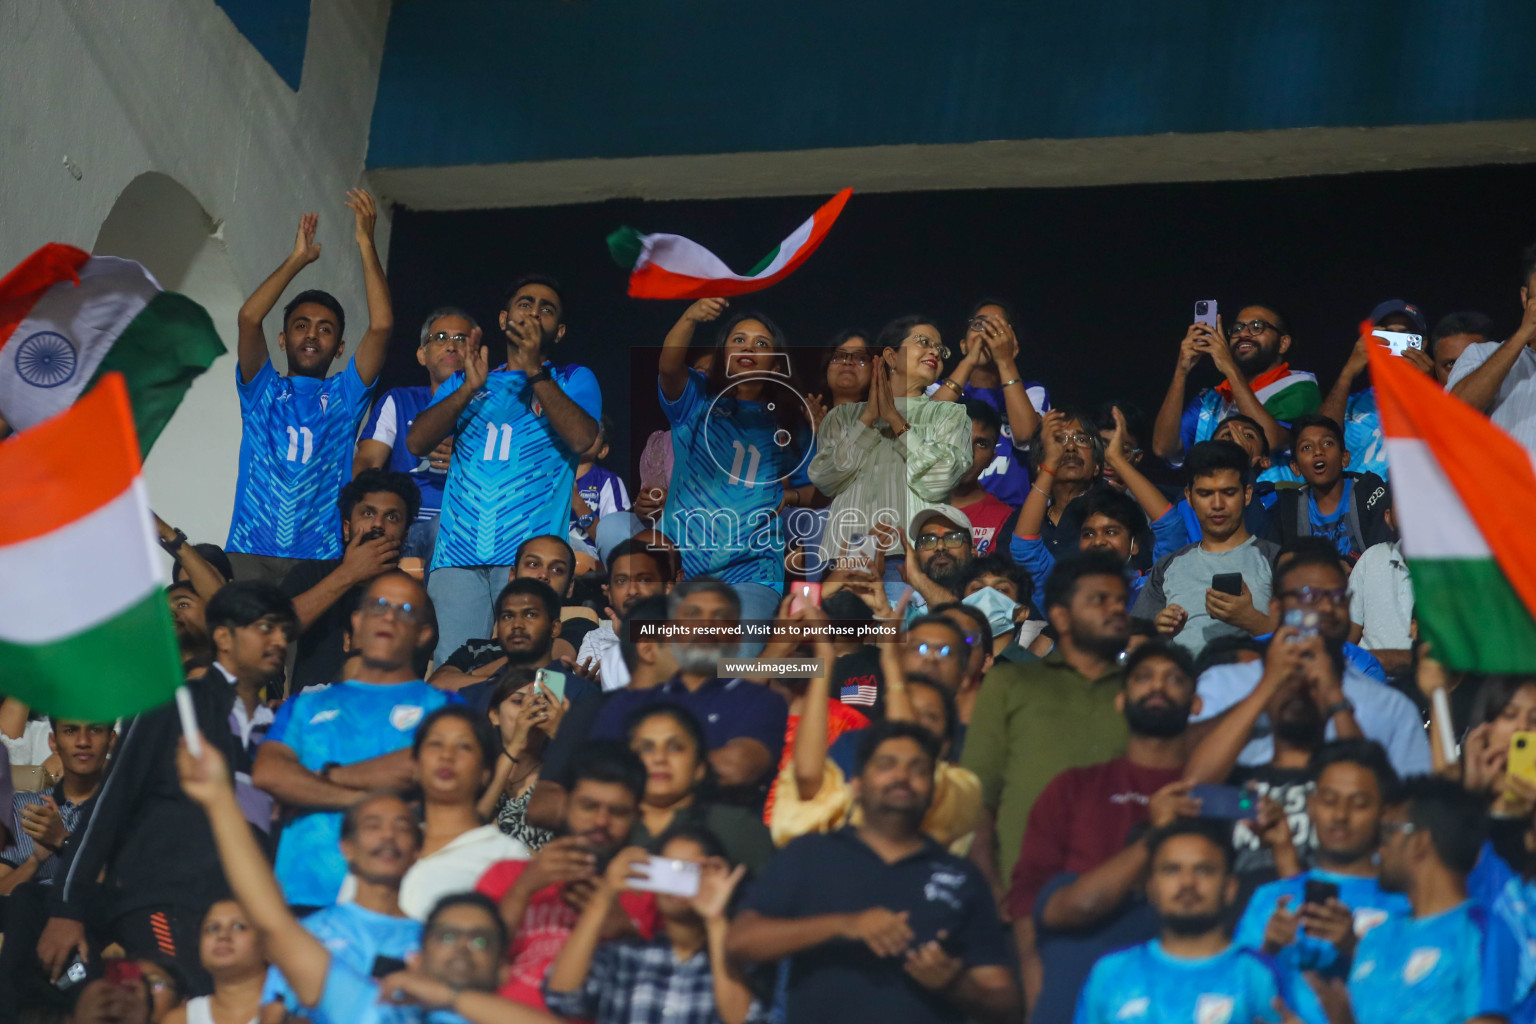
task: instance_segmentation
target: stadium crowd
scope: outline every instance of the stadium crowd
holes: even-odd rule
[[[373,237],[373,198],[349,198],[368,294],[364,330],[322,289],[278,302],[319,253],[316,215],[304,216],[292,251],[240,309],[236,388],[245,427],[228,542],[196,543],[162,520],[174,581],[165,591],[201,736],[194,753],[170,705],[118,723],[45,718],[12,697],[0,705],[4,755],[0,1023],[243,1024],[248,1021],[668,1024],[865,1022],[1531,1022],[1536,1010],[1536,676],[1459,676],[1416,641],[1414,588],[1397,538],[1392,485],[1365,347],[1380,342],[1536,449],[1536,246],[1519,269],[1520,327],[1501,341],[1487,315],[1380,301],[1339,378],[1323,390],[1284,311],[1258,300],[1168,330],[1168,392],[1152,418],[1109,394],[1094,408],[1053,407],[1007,301],[980,297],[961,321],[916,314],[793,349],[775,321],[740,298],[694,301],[660,343],[654,397],[671,428],[646,439],[636,479],[603,466],[614,431],[592,370],[559,362],[568,296],[549,275],[518,277],[491,325],[444,305],[419,326],[420,383],[378,391],[394,316]],[[815,665],[780,679],[762,666],[793,657]],[[273,328],[286,368],[268,358]]]

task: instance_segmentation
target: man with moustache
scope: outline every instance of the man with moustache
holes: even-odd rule
[[[676,576],[676,564],[669,551],[656,549],[640,539],[629,538],[614,547],[605,557],[609,575],[603,589],[609,601],[608,617],[582,639],[575,664],[597,663],[602,688],[606,691],[621,689],[629,684],[630,676],[620,651],[619,622],[637,602],[648,596],[668,593]]]
[[[582,677],[550,669],[554,641],[560,635],[559,600],[552,588],[540,580],[526,577],[512,580],[501,590],[496,606],[495,639],[505,653],[490,678],[463,686],[455,691],[462,701],[478,711],[486,711],[501,674],[505,669],[542,670],[562,680],[564,699],[574,705],[599,697],[601,690],[597,685]],[[449,689],[439,673],[434,673],[432,685]]]
[[[189,678],[201,674],[211,664],[212,650],[206,627],[206,602],[190,582],[183,580],[166,588],[166,598],[170,609],[183,669]]]
[[[962,596],[961,582],[969,566],[976,556],[973,524],[967,515],[953,506],[941,504],[920,510],[911,521],[908,532],[911,545],[906,564],[907,583],[914,588],[908,613],[909,618],[921,614],[928,607],[957,600]]]
[[[886,721],[868,729],[860,739],[854,790],[864,817],[860,826],[795,839],[770,863],[728,932],[726,947],[732,957],[759,964],[789,958],[787,1018],[800,1024],[870,1020],[910,1022],[1010,1022],[1023,1016],[1004,936],[987,884],[974,866],[948,853],[920,829],[931,802],[939,742],[928,730],[910,723]]]

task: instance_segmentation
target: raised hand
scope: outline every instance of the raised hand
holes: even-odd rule
[[[819,427],[827,414],[828,409],[820,393],[810,393],[805,396],[806,412],[813,434],[819,431]]]
[[[358,188],[348,190],[346,204],[354,212],[355,224],[355,238],[360,243],[372,243],[377,216],[375,201],[371,194],[366,190]]]
[[[1293,898],[1287,895],[1280,897],[1265,929],[1263,941],[1263,952],[1272,957],[1295,940],[1299,926],[1299,914],[1289,908]]]
[[[447,472],[449,468],[454,444],[454,438],[450,436],[439,443],[435,449],[428,456],[430,466],[434,471]]]
[[[321,251],[321,245],[315,241],[319,214],[311,212],[303,215],[299,225],[294,247],[290,259],[302,265],[306,265],[318,259]]]
[[[1206,325],[1199,323],[1193,323],[1187,330],[1180,344],[1177,365],[1178,370],[1186,374],[1192,370],[1206,353],[1203,344],[1207,335],[1201,330]]]
[[[342,564],[350,577],[357,583],[370,580],[398,564],[400,553],[399,542],[382,535],[368,538],[366,533],[360,532],[353,537],[344,553]]]
[[[699,299],[689,306],[683,314],[683,319],[699,324],[715,321],[725,310],[730,305],[727,299],[717,297]]]
[[[205,737],[201,745],[201,755],[194,758],[188,749],[185,739],[179,741],[176,763],[182,789],[193,801],[206,808],[212,805],[223,797],[233,799],[233,789],[227,764],[221,753]]]
[[[1149,798],[1149,821],[1154,828],[1163,828],[1180,817],[1197,817],[1200,809],[1200,801],[1189,795],[1194,783],[1190,781],[1180,780],[1162,787]]]
[[[542,339],[542,324],[531,312],[519,319],[520,314],[507,314],[504,333],[509,342],[507,364],[508,370],[522,370],[529,373],[535,373],[540,363]],[[466,355],[466,374],[469,359]]]
[[[1044,414],[1041,420],[1040,430],[1042,449],[1042,465],[1053,469],[1058,463],[1064,451],[1064,445],[1059,438],[1066,433],[1066,428],[1069,421],[1065,413],[1057,409],[1052,409]]]
[[[20,814],[20,824],[23,831],[34,840],[35,844],[49,855],[56,852],[69,835],[56,804],[52,796],[44,796],[44,803],[39,806],[28,805],[22,808]]]
[[[1012,326],[994,315],[982,318],[985,322],[982,341],[985,351],[984,359],[988,356],[999,364],[1013,364],[1019,351],[1019,342]]]
[[[732,870],[721,858],[710,858],[702,864],[699,892],[691,901],[692,908],[706,922],[724,920],[730,899],[745,873],[745,865],[739,865]]]
[[[551,884],[564,883],[593,878],[596,872],[596,855],[582,845],[581,838],[574,836],[566,836],[551,841],[539,849],[530,862],[519,881],[526,879],[526,889],[531,892],[540,890]]]
[[[464,354],[464,387],[477,392],[484,386],[488,378],[489,366],[488,350],[481,344],[482,330],[476,326],[471,332]]]

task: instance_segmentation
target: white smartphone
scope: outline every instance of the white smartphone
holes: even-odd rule
[[[646,860],[635,864],[631,869],[634,873],[629,884],[633,889],[690,898],[699,894],[701,866],[695,862],[652,856]]]
[[[1401,356],[1406,349],[1410,348],[1423,351],[1423,337],[1417,334],[1377,329],[1372,331],[1373,335],[1383,339],[1393,355]]]
[[[1218,304],[1216,300],[1200,300],[1195,303],[1194,310],[1194,322],[1203,323],[1209,325],[1213,330],[1217,328],[1218,316]]]

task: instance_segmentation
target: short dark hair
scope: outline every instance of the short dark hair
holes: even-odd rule
[[[63,716],[48,714],[46,718],[49,724],[50,731],[56,734],[61,723],[67,721],[80,721],[87,725],[96,725],[103,726],[115,734],[116,728],[113,721],[93,721],[72,716]]]
[[[340,839],[344,841],[353,839],[357,831],[362,808],[376,800],[388,798],[399,801],[406,806],[414,831],[418,850],[424,837],[421,824],[414,813],[410,813],[410,803],[396,791],[385,789],[376,789],[366,792],[361,798],[344,809],[342,813]]]
[[[1493,320],[1487,315],[1479,311],[1462,311],[1446,314],[1434,325],[1429,340],[1429,353],[1433,359],[1439,340],[1458,335],[1474,335],[1482,337],[1486,340],[1492,338],[1496,329]]]
[[[1012,303],[994,296],[982,296],[971,305],[967,314],[967,326],[969,321],[977,316],[982,309],[988,306],[995,306],[1003,311],[1005,319],[1009,325],[1013,325],[1015,318],[1015,312]]]
[[[1241,487],[1250,485],[1252,472],[1250,459],[1246,451],[1234,442],[1222,440],[1206,440],[1192,445],[1187,454],[1184,467],[1187,485],[1192,487],[1198,478],[1213,476],[1221,471],[1232,470],[1239,474]]]
[[[1292,421],[1290,431],[1291,446],[1293,451],[1299,442],[1302,432],[1309,428],[1316,428],[1326,430],[1343,446],[1343,429],[1336,420],[1321,414],[1309,414],[1298,417]]]
[[[643,799],[648,774],[640,758],[624,743],[612,740],[592,740],[583,744],[573,755],[574,767],[571,780],[571,793],[581,781],[621,785],[632,793],[637,804]]]
[[[345,314],[339,301],[328,292],[317,289],[309,289],[298,293],[284,308],[282,318],[282,330],[286,333],[291,318],[295,310],[303,304],[319,304],[330,310],[335,315],[338,339],[345,336]]]
[[[654,855],[659,856],[668,844],[675,840],[690,841],[700,846],[708,857],[721,859],[734,868],[735,863],[730,857],[727,847],[715,832],[701,825],[676,821],[650,842],[648,849]]]
[[[1123,680],[1127,680],[1137,667],[1147,660],[1158,658],[1171,662],[1194,683],[1199,679],[1194,660],[1188,652],[1183,648],[1160,639],[1153,639],[1139,645],[1127,655],[1123,668]]]
[[[1126,400],[1113,399],[1101,403],[1092,410],[1100,430],[1114,430],[1114,409],[1118,408],[1126,422],[1126,434],[1138,442],[1145,442],[1151,437],[1146,415],[1139,405]]]
[[[1082,498],[1080,523],[1084,523],[1094,515],[1101,515],[1123,525],[1133,536],[1141,533],[1147,529],[1147,517],[1137,502],[1128,495],[1112,488],[1102,488],[1090,491]]]
[[[229,583],[223,587],[207,602],[205,616],[207,630],[210,638],[217,628],[226,627],[232,629],[249,626],[258,621],[270,617],[292,626],[298,623],[291,601],[275,583],[259,580],[248,580]]]
[[[532,596],[538,599],[552,622],[559,622],[561,615],[561,599],[551,587],[544,581],[529,577],[511,579],[500,591],[493,607],[494,617],[499,616],[503,603],[511,596]]]
[[[498,708],[510,695],[534,682],[536,670],[525,668],[507,666],[496,675],[496,684],[493,688],[487,706],[487,711]]]
[[[1249,635],[1238,635],[1220,636],[1208,642],[1194,662],[1197,677],[1212,667],[1237,663],[1239,653],[1250,652],[1263,655],[1266,647]]]
[[[942,615],[953,610],[965,616],[974,623],[980,636],[980,641],[986,651],[990,652],[994,637],[988,618],[977,608],[962,601],[951,601],[935,606],[930,606],[929,613]]]
[[[1244,308],[1261,308],[1272,314],[1271,320],[1281,336],[1290,335],[1290,321],[1286,313],[1279,307],[1267,302],[1251,301],[1235,306],[1234,317]]]
[[[1105,442],[1100,433],[1100,422],[1088,408],[1074,406],[1066,406],[1055,409],[1068,421],[1076,421],[1086,433],[1094,459],[1101,470],[1105,461]],[[1042,463],[1045,447],[1043,443],[1034,443],[1029,446],[1029,455],[1031,468],[1037,470]],[[1043,437],[1044,420],[1042,419],[1033,437],[1038,438]]]
[[[632,673],[639,662],[635,644],[631,636],[633,624],[643,622],[665,623],[669,620],[667,596],[658,594],[641,597],[631,605],[628,613],[621,619],[618,630],[619,646],[621,657],[627,669]]]
[[[1069,606],[1075,594],[1078,584],[1083,578],[1093,576],[1113,576],[1122,580],[1126,579],[1125,567],[1115,556],[1105,550],[1096,550],[1070,552],[1058,561],[1045,583],[1044,596],[1046,610]]]
[[[488,770],[494,770],[496,761],[502,749],[499,739],[492,730],[487,716],[470,708],[467,704],[446,704],[432,711],[419,724],[413,736],[411,751],[413,760],[419,760],[422,747],[432,728],[440,721],[452,718],[462,720],[470,729],[481,749],[483,766]]]
[[[1314,781],[1320,778],[1324,770],[1331,765],[1343,763],[1356,765],[1370,772],[1375,778],[1383,802],[1391,800],[1399,784],[1399,778],[1383,746],[1378,742],[1361,738],[1328,741],[1313,750],[1308,763],[1308,772]]]
[[[1459,783],[1432,775],[1414,775],[1402,780],[1387,802],[1394,807],[1405,806],[1408,820],[1419,829],[1429,833],[1434,850],[1445,867],[1461,875],[1469,874],[1475,866],[1487,835],[1487,814],[1482,804]]]
[[[977,398],[961,397],[961,403],[971,421],[995,432],[1001,435],[1002,425],[1002,418],[998,411],[990,404]]]
[[[219,545],[207,542],[192,544],[193,549],[220,573],[226,582],[232,582],[235,578],[233,568],[227,554]],[[180,557],[173,560],[172,571],[172,578],[184,568]]]
[[[946,686],[926,676],[914,674],[907,677],[908,688],[917,687],[925,688],[936,694],[943,706],[945,717],[944,733],[936,738],[943,742],[947,742],[952,756],[955,754],[960,726],[958,706],[954,693]]]
[[[407,473],[379,468],[368,468],[359,473],[341,488],[338,497],[338,507],[342,521],[347,521],[358,503],[369,494],[384,492],[391,493],[401,498],[407,509],[407,523],[414,522],[418,514],[421,503],[421,492],[415,481]]]
[[[1222,852],[1226,873],[1231,874],[1235,864],[1235,852],[1232,841],[1232,830],[1230,824],[1224,824],[1214,819],[1194,818],[1178,818],[1169,824],[1150,833],[1147,839],[1149,863],[1154,860],[1162,846],[1174,838],[1191,835],[1206,839]]]
[[[539,534],[524,539],[517,547],[514,557],[514,573],[517,565],[521,560],[528,546],[532,543],[538,541],[554,541],[564,548],[567,560],[571,563],[572,570],[574,573],[575,559],[574,551],[567,538],[554,534]]]
[[[631,537],[614,546],[609,552],[605,560],[610,582],[614,565],[620,558],[642,556],[651,558],[667,583],[675,578],[676,572],[675,555],[672,549],[653,547],[644,541]]]
[[[912,328],[922,324],[926,324],[937,328],[939,322],[937,318],[918,313],[911,313],[890,320],[880,329],[872,347],[876,351],[899,348]]]
[[[963,646],[965,641],[964,631],[950,619],[934,612],[930,612],[915,617],[906,624],[903,639],[914,629],[921,626],[935,625],[952,631],[959,639],[961,645]]]
[[[1267,443],[1267,436],[1261,424],[1254,418],[1244,413],[1234,412],[1224,417],[1218,422],[1216,430],[1218,431],[1227,424],[1233,422],[1239,422],[1249,426],[1259,433],[1261,437],[1265,438]]]
[[[506,290],[500,306],[503,311],[510,308],[511,302],[522,289],[530,285],[539,285],[547,288],[555,293],[560,309],[560,322],[564,321],[565,304],[562,285],[556,278],[545,273],[531,272],[516,278]]]
[[[507,927],[501,916],[498,904],[489,897],[477,891],[464,891],[450,893],[440,898],[434,905],[423,923],[423,934],[430,932],[441,914],[454,907],[464,905],[473,906],[485,911],[492,921],[499,946],[497,959],[498,963],[509,946],[509,935]]]
[[[1337,570],[1347,578],[1348,571],[1338,551],[1328,539],[1320,536],[1304,536],[1293,538],[1282,546],[1275,558],[1272,576],[1272,592],[1277,595],[1283,590],[1282,581],[1295,570],[1310,566],[1328,566]]]
[[[1536,276],[1536,242],[1532,242],[1523,249],[1521,258],[1522,270],[1521,285],[1528,286],[1533,276]]]
[[[898,739],[909,739],[917,743],[935,765],[939,763],[940,740],[927,729],[913,722],[883,720],[861,731],[855,757],[855,774],[861,776],[869,762],[884,743]]]
[[[1013,582],[1017,589],[1021,605],[1031,603],[1033,599],[1034,581],[1028,570],[1004,555],[998,554],[989,554],[975,559],[967,566],[958,584],[962,591],[972,582],[984,575],[1000,576]]]

